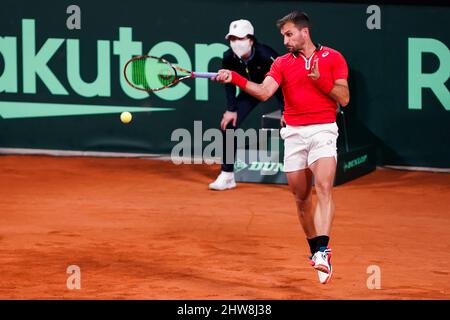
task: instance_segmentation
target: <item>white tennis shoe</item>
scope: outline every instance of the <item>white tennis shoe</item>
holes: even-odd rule
[[[316,252],[311,258],[311,263],[314,268],[318,271],[318,275],[320,283],[325,284],[327,284],[331,279],[332,273],[331,256],[332,254],[331,249],[327,248],[326,250]]]
[[[233,172],[226,172],[222,171],[217,178],[213,183],[209,184],[209,189],[221,191],[234,188],[236,187],[236,184]]]

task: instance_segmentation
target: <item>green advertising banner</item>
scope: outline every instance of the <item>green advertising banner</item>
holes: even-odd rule
[[[128,2],[80,0],[76,2],[43,0],[38,2],[3,1],[0,17],[0,148],[30,148],[64,150],[169,153],[177,141],[172,141],[172,132],[180,127],[193,131],[194,121],[202,121],[203,129],[217,127],[225,107],[225,94],[222,86],[204,78],[178,84],[174,88],[150,94],[136,90],[127,85],[122,75],[124,63],[134,55],[145,54],[165,57],[184,68],[199,71],[215,71],[220,68],[222,54],[229,47],[224,37],[232,20],[244,18],[253,22],[257,39],[282,53],[286,53],[275,20],[298,8],[308,13],[313,23],[312,32],[313,40],[341,51],[349,63],[351,100],[347,110],[350,142],[359,143],[369,140],[377,145],[380,164],[450,167],[450,6],[369,5],[362,3],[303,2],[281,1],[203,1],[199,0],[162,2],[140,1]],[[245,124],[245,128],[259,127],[262,115],[277,109],[276,102],[270,99],[258,107]],[[119,118],[122,111],[133,113],[133,122],[124,125]]]

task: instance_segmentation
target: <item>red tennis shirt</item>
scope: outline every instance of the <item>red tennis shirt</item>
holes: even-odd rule
[[[348,75],[348,69],[347,64],[343,56],[337,51],[328,47],[320,46],[308,60],[300,53],[297,58],[293,53],[286,54],[277,58],[273,63],[270,70],[266,75],[271,77],[281,86],[284,97],[284,118],[287,124],[294,126],[316,124],[331,123],[336,121],[336,113],[337,103],[331,98],[322,92],[316,84],[314,80],[307,76],[310,72],[316,58],[318,59],[318,66],[320,77],[330,78],[333,82],[338,79],[347,79]]]

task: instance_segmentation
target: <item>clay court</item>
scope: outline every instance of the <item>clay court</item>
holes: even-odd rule
[[[450,174],[414,172],[383,169],[335,188],[336,216],[332,236],[334,271],[332,281],[327,285],[320,285],[315,271],[307,263],[308,248],[296,214],[293,198],[286,185],[239,184],[238,188],[225,192],[208,191],[207,186],[218,170],[217,166],[195,165],[176,166],[169,161],[115,158],[71,158],[36,156],[0,156],[0,190],[2,197],[0,205],[0,299],[450,299],[450,254]],[[66,285],[68,265],[78,265],[81,270],[81,290],[69,290]],[[381,289],[370,290],[367,286],[367,268],[373,264],[381,268]]]

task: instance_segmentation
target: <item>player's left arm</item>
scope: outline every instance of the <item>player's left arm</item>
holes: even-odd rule
[[[346,79],[338,79],[334,81],[334,85],[328,95],[330,97],[337,102],[343,107],[347,106],[349,102],[350,98],[348,83]]]
[[[315,59],[311,72],[308,77],[312,78],[320,90],[342,106],[344,107],[348,105],[350,99],[350,95],[348,83],[347,79],[348,71],[347,64],[342,56],[338,56],[338,61],[333,67],[333,73],[332,77],[321,76],[319,69],[318,59]]]

